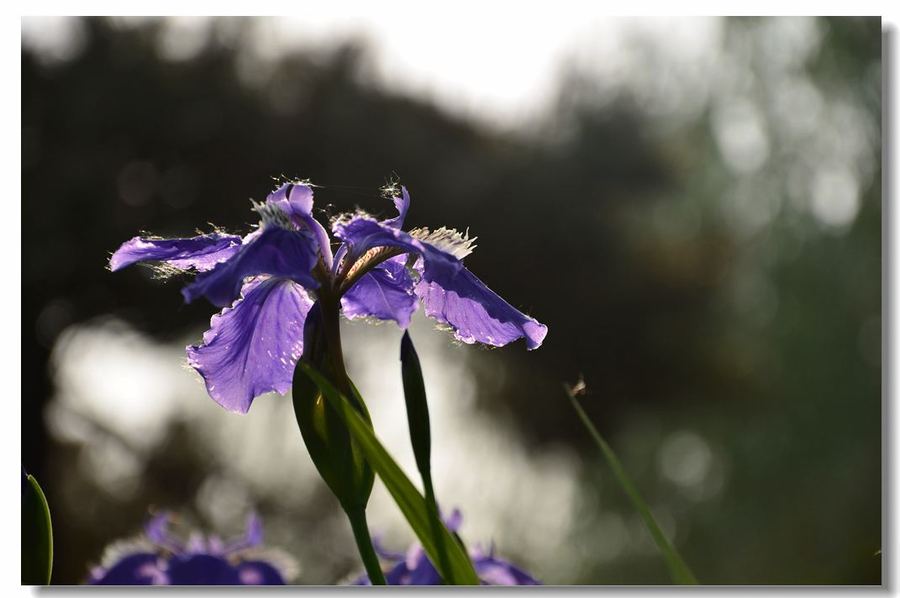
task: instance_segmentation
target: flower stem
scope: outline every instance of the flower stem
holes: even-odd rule
[[[330,293],[326,294],[323,290],[320,299],[322,314],[322,324],[328,351],[333,378],[332,382],[336,388],[349,397],[353,397],[350,387],[349,379],[343,357],[340,330],[340,303],[338,298]]]
[[[387,585],[376,553],[375,552],[369,533],[364,509],[346,510],[346,512],[350,521],[356,543],[364,564],[367,573],[372,585]]]
[[[359,405],[344,364],[340,332],[340,303],[336,296],[326,291],[321,294],[320,298],[322,313],[322,322],[334,385],[344,394],[354,402],[354,407],[359,411],[364,411],[363,407]],[[346,514],[350,522],[358,549],[371,583],[375,585],[387,585],[382,571],[368,531],[365,508],[365,499],[361,502],[345,503],[341,500]]]

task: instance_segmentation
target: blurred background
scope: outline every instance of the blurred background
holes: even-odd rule
[[[198,341],[215,309],[201,302],[183,305],[179,280],[159,281],[144,267],[112,274],[105,268],[111,251],[140,231],[183,236],[214,225],[242,234],[255,221],[247,198],[263,199],[279,174],[317,182],[316,205],[328,216],[359,207],[382,216],[391,211],[377,190],[392,178],[408,186],[413,199],[407,225],[468,228],[480,241],[467,266],[510,302],[550,326],[544,347],[528,353],[521,342],[496,351],[455,344],[418,313],[410,329],[423,362],[432,413],[437,494],[445,506],[463,509],[465,541],[483,544],[553,584],[669,583],[663,561],[564,397],[561,385],[583,375],[589,392],[583,401],[702,583],[877,584],[881,579],[881,72],[881,19],[604,19],[561,12],[523,14],[511,28],[500,13],[473,19],[451,13],[437,23],[414,13],[350,17],[114,19],[28,18],[22,21],[23,464],[44,485],[56,527],[54,583],[80,583],[111,541],[136,534],[152,509],[172,509],[195,526],[227,535],[240,532],[251,508],[264,517],[267,541],[297,558],[297,583],[332,584],[361,570],[347,523],[307,457],[287,399],[274,395],[258,399],[247,417],[227,413],[206,396],[201,381],[186,365],[183,346]],[[409,473],[415,472],[405,421],[398,360],[400,329],[345,322],[348,368],[369,404],[378,434]],[[369,522],[390,548],[405,549],[413,537],[384,490],[376,483]]]

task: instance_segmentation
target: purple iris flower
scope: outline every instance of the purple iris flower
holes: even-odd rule
[[[437,571],[420,544],[413,544],[406,553],[394,552],[386,549],[377,541],[374,546],[379,555],[388,565],[384,572],[388,585],[441,585],[442,581]],[[470,550],[469,554],[476,572],[483,585],[542,585],[529,574],[507,561],[495,556],[493,544],[487,552],[477,546]],[[462,517],[459,510],[455,509],[449,518],[445,520],[448,529],[455,533],[461,525]],[[372,585],[367,575],[362,575],[352,585]]]
[[[284,394],[291,388],[294,367],[302,354],[304,321],[315,299],[323,293],[337,297],[344,317],[392,320],[405,329],[421,300],[427,315],[449,329],[460,342],[502,346],[523,337],[529,350],[541,346],[548,328],[507,303],[466,268],[461,260],[473,250],[473,239],[448,228],[401,230],[411,200],[405,187],[392,199],[399,215],[382,221],[360,211],[335,218],[330,230],[338,243],[334,254],[327,230],[313,217],[313,190],[308,183],[294,182],[281,185],[262,203],[252,205],[261,218],[258,227],[244,238],[219,232],[181,239],[136,237],[123,244],[110,258],[110,269],[114,271],[138,262],[159,262],[163,272],[192,271],[197,277],[181,291],[188,302],[202,296],[224,310],[214,316],[201,344],[187,348],[189,364],[201,374],[211,397],[227,410],[246,414],[254,398],[271,390]]]
[[[167,529],[169,515],[164,513],[151,519],[145,527],[144,534],[136,540],[116,543],[109,547],[103,564],[91,570],[88,583],[92,585],[285,585],[295,568],[290,558],[279,551],[261,548],[262,528],[259,518],[252,514],[248,519],[247,528],[244,537],[226,542],[215,536],[207,537],[194,533],[185,541],[170,534]]]

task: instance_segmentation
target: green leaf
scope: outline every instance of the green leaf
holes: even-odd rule
[[[580,404],[576,395],[580,391],[564,385],[565,391],[577,414],[599,448],[602,454],[613,472],[615,478],[626,494],[639,514],[662,555],[666,563],[673,581],[678,584],[689,585],[695,585],[699,583],[687,565],[678,552],[668,540],[653,516],[648,506],[629,477],[612,449],[603,438],[594,426]]]
[[[317,385],[297,367],[293,374],[292,399],[297,423],[312,460],[323,479],[348,515],[365,509],[374,483],[374,474],[358,447],[353,442],[345,424],[333,409],[328,409]],[[320,303],[316,302],[308,312],[304,330],[304,354],[301,361],[310,363],[334,380],[334,368],[327,365],[334,362],[334,356],[329,351]],[[351,389],[353,406],[367,422],[371,421],[364,402],[353,384],[342,371],[342,386]],[[335,350],[340,351],[339,345]]]
[[[313,380],[329,403],[341,417],[371,466],[380,477],[419,539],[423,547],[443,579],[454,585],[479,585],[479,580],[472,564],[464,550],[441,522],[436,531],[431,524],[432,520],[425,500],[380,442],[369,424],[351,405],[350,401],[333,386],[326,378],[307,363],[301,362],[298,366]],[[444,566],[438,557],[438,546],[441,541],[446,548],[448,565]]]
[[[429,411],[420,362],[408,332],[405,330],[401,342],[401,350],[400,354],[402,377],[411,440],[418,469],[426,481],[426,486],[430,484],[431,476],[430,459],[431,443]]]
[[[52,525],[48,503],[36,479],[28,474],[23,481],[22,524],[21,534],[22,550],[22,585],[46,585],[50,583],[52,570],[53,550]]]
[[[366,571],[373,585],[385,585],[386,581],[368,531],[365,509],[374,484],[374,472],[351,436],[344,421],[333,408],[328,406],[318,387],[300,367],[296,367],[293,375],[292,396],[296,419],[311,458],[320,474],[340,503],[348,518]],[[304,326],[304,352],[301,362],[311,363],[337,381],[340,388],[346,389],[351,396],[352,407],[370,427],[371,420],[362,397],[346,373],[341,352],[337,304],[329,302],[331,308],[324,311],[321,300],[315,302],[309,311]],[[332,324],[332,337],[329,343],[328,322]]]
[[[426,502],[436,543],[437,556],[444,569],[449,569],[449,559],[446,548],[443,543],[443,537],[438,530],[443,524],[437,504],[431,475],[430,458],[431,447],[430,420],[427,399],[420,362],[408,332],[405,330],[401,342],[401,369],[410,435],[417,466],[422,477]]]
[[[346,511],[365,508],[374,483],[374,473],[357,446],[353,443],[346,425],[334,410],[328,408],[322,394],[310,378],[297,368],[294,374],[292,397],[296,418],[305,444],[312,460],[323,479]],[[356,403],[362,406],[360,411],[367,424],[371,421],[362,401]]]

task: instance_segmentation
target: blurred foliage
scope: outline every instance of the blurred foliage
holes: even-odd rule
[[[812,138],[791,142],[766,101],[791,81],[774,77],[765,57],[773,19],[735,19],[724,23],[721,58],[745,65],[750,81],[735,92],[763,112],[770,142],[765,162],[748,174],[723,157],[720,112],[730,105],[712,102],[682,119],[650,110],[625,91],[598,101],[596,77],[573,66],[564,70],[554,112],[514,133],[499,132],[371,84],[365,44],[351,41],[331,49],[286,55],[264,68],[253,85],[242,80],[242,21],[220,20],[204,50],[189,60],[170,61],[158,56],[159,20],[132,27],[92,18],[82,21],[84,47],[69,60],[49,63],[22,49],[23,275],[23,462],[43,483],[55,513],[55,583],[77,583],[107,542],[135,531],[150,504],[188,505],[216,462],[190,441],[191,430],[175,427],[146,466],[134,499],[123,501],[76,474],[79,448],[50,437],[41,415],[54,393],[48,359],[55,340],[67,325],[111,313],[167,341],[209,319],[207,305],[183,305],[174,284],[150,284],[141,269],[111,276],[104,266],[110,252],[141,229],[163,235],[190,234],[199,222],[240,230],[250,223],[247,198],[263,198],[274,175],[300,176],[321,184],[316,203],[330,215],[356,207],[387,212],[376,190],[394,175],[410,188],[413,201],[407,224],[468,228],[482,240],[467,264],[494,289],[551,327],[547,341],[538,353],[510,350],[477,354],[479,409],[515,422],[532,451],[565,443],[590,456],[584,468],[578,576],[559,583],[667,583],[666,573],[652,549],[609,553],[601,559],[602,534],[641,525],[596,462],[589,440],[564,400],[559,384],[583,374],[590,390],[583,406],[617,451],[695,573],[703,583],[879,583],[881,534],[881,310],[880,21],[873,19],[815,21],[819,43],[804,63],[790,67],[822,97],[849,104],[876,125],[869,137],[820,111],[816,130],[828,124],[849,141],[862,135],[872,150],[859,182],[859,212],[844,226],[827,226],[807,208],[809,192],[795,190],[795,166],[815,161],[821,146]],[[305,555],[303,582],[331,583],[322,571],[349,570],[355,561],[322,541],[315,556]],[[262,501],[259,511],[276,510],[303,525],[329,511],[296,510]],[[743,195],[769,210],[733,218]],[[705,467],[706,482],[691,485],[691,463]]]

